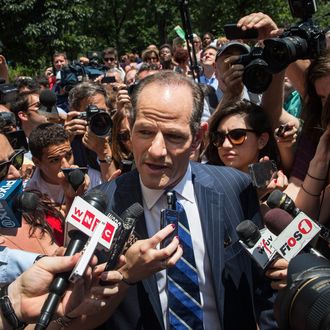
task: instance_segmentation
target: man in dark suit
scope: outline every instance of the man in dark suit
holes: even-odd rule
[[[200,124],[203,107],[203,95],[199,87],[190,79],[176,73],[164,71],[142,80],[136,89],[131,101],[136,114],[133,120],[132,139],[133,151],[137,169],[101,186],[101,189],[109,196],[109,208],[120,214],[134,202],[140,202],[144,207],[144,216],[137,222],[136,233],[141,240],[134,244],[126,253],[126,264],[120,268],[124,281],[121,287],[121,293],[126,296],[103,328],[108,329],[241,329],[256,329],[258,324],[260,329],[272,329],[276,328],[272,313],[274,293],[253,262],[241,247],[235,229],[238,223],[245,219],[250,219],[259,225],[261,224],[257,198],[248,176],[231,168],[211,166],[190,162],[189,157],[198,146],[203,133]],[[181,320],[178,309],[172,307],[169,271],[178,266],[184,256],[177,262],[178,257],[187,250],[184,239],[179,229],[179,237],[175,237],[167,247],[159,249],[158,244],[170,231],[167,227],[160,232],[160,210],[167,206],[164,192],[174,190],[177,198],[187,214],[189,233],[192,245],[195,264],[192,268],[197,272],[199,293],[196,305],[201,307],[200,326],[172,325],[173,311],[176,317]],[[184,285],[179,289],[191,299],[192,294]]]

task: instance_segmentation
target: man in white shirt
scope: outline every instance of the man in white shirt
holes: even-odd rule
[[[200,123],[203,109],[203,94],[199,86],[190,79],[174,72],[163,71],[142,80],[132,95],[132,103],[135,113],[131,139],[136,165],[136,169],[98,187],[108,195],[110,209],[120,214],[134,202],[138,202],[144,206],[144,218],[137,222],[136,233],[139,238],[158,237],[155,244],[150,244],[150,239],[138,241],[126,254],[126,264],[119,269],[126,283],[130,284],[126,297],[106,324],[105,329],[183,329],[172,324],[174,318],[190,329],[256,329],[258,323],[259,329],[276,329],[272,314],[273,300],[274,296],[268,282],[256,268],[252,261],[244,252],[239,242],[235,228],[243,219],[250,219],[260,225],[261,221],[258,202],[249,177],[242,173],[231,168],[204,165],[189,161],[190,154],[196,149],[203,133]],[[186,213],[189,230],[182,231],[181,221],[173,225],[178,228],[178,234],[167,247],[160,249],[157,244],[164,238],[159,234],[153,235],[160,230],[160,212],[167,204],[165,193],[170,190],[175,192],[177,200]],[[194,291],[198,286],[198,295],[193,298],[191,289],[184,282],[176,288],[198,308],[198,316],[191,308],[186,308],[183,316],[173,309],[173,300],[181,301],[174,297],[169,285],[174,281],[169,276],[169,272],[186,262],[192,267],[180,277],[185,278],[191,274],[197,275],[198,283],[194,282]],[[172,258],[180,252],[183,245],[183,257],[175,263]],[[191,253],[190,257],[194,257],[194,265],[185,257],[185,251]],[[152,267],[154,275],[147,276],[146,269]],[[161,251],[167,251],[166,257],[160,258]]]

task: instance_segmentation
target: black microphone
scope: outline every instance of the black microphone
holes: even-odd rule
[[[109,258],[105,267],[105,271],[114,270],[118,264],[118,260],[124,249],[126,243],[134,230],[137,221],[139,217],[143,214],[144,210],[142,206],[138,203],[134,203],[127,209],[122,213],[120,217],[122,221],[122,225],[117,236],[115,241],[113,244],[113,248],[111,249]],[[100,281],[100,285],[105,285],[108,283],[104,281]]]
[[[79,169],[74,169],[68,173],[67,179],[68,181],[71,185],[74,190],[77,191],[77,190],[84,181],[85,179],[83,171],[82,171]]]
[[[40,202],[40,198],[39,195],[31,191],[23,191],[17,198],[13,203],[13,208],[15,208],[22,211],[23,212],[30,213],[34,213],[38,208]]]
[[[299,208],[296,207],[294,202],[288,195],[284,193],[279,190],[274,190],[269,196],[266,203],[271,208],[279,208],[284,210],[290,214],[294,217],[295,217],[302,212]],[[314,220],[313,220],[321,229],[319,236],[328,243],[330,243],[330,230],[323,225],[318,222]]]
[[[72,271],[68,271],[70,272],[61,273],[56,276],[49,288],[49,294],[41,310],[41,313],[34,330],[41,330],[46,329],[50,322],[56,310],[61,298],[67,289],[69,285],[69,281],[68,279]],[[72,256],[81,251],[85,245],[89,237],[85,234],[78,230],[72,230],[68,233],[71,239],[65,252],[64,256]],[[98,190],[94,190],[89,192],[84,196],[84,200],[104,214],[106,210],[107,206],[106,196],[102,191]]]
[[[42,90],[39,96],[39,100],[42,106],[40,109],[42,111],[46,110],[46,112],[51,113],[57,112],[56,106],[56,94],[52,91],[48,89],[43,89],[45,90]],[[54,110],[55,107],[55,112]]]

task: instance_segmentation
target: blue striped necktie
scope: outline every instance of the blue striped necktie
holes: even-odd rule
[[[183,255],[174,267],[167,269],[168,285],[169,329],[182,329],[203,330],[203,313],[201,303],[199,287],[197,271],[188,221],[184,208],[179,202],[176,202],[176,209],[178,212],[178,233],[181,245],[183,246]]]

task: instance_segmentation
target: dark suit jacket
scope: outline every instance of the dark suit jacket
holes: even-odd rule
[[[211,280],[214,290],[218,313],[222,329],[244,330],[256,329],[256,322],[258,321],[261,329],[277,329],[273,316],[272,306],[273,308],[274,292],[269,288],[269,283],[262,275],[248,255],[239,243],[235,228],[239,222],[248,219],[255,221],[258,225],[262,224],[257,198],[248,176],[232,168],[192,163],[193,183],[199,211],[206,248],[206,252],[210,261],[212,276]],[[109,320],[102,328],[111,330],[124,329],[148,329],[153,330],[164,329],[160,302],[155,275],[129,289],[128,294],[117,310]],[[134,202],[142,203],[142,197],[138,174],[136,170],[121,176],[113,182],[106,183],[98,187],[106,193],[109,198],[109,208],[120,214]],[[136,232],[142,239],[148,237],[144,216],[137,223]]]

